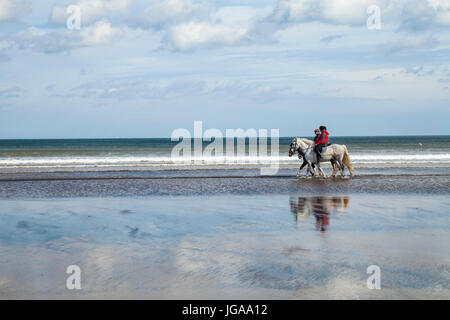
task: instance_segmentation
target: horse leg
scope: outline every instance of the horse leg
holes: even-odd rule
[[[318,173],[316,173],[316,169],[314,165],[315,164],[312,164],[309,160],[308,163],[308,167],[307,176],[309,172],[312,176],[314,176]],[[312,170],[312,169],[314,169],[314,174]]]
[[[331,177],[334,177],[332,178],[336,177],[337,173],[336,163],[335,160],[332,159],[331,162],[333,170],[333,173]]]
[[[299,178],[301,173],[302,168],[301,166],[298,170],[296,177],[297,178]]]
[[[337,157],[339,158],[333,159],[331,160],[333,164],[333,176],[334,178],[337,174],[337,172],[338,168],[342,176],[344,176],[344,166],[341,158]]]
[[[341,175],[341,177],[344,177],[345,176],[345,172],[344,170],[345,168],[343,163],[341,159],[339,159],[338,164],[339,162],[339,167]]]
[[[315,177],[317,176],[317,169],[316,171],[317,166],[314,167],[310,166],[310,168],[311,168],[314,170],[314,174],[311,169],[311,171],[310,171],[312,176]]]
[[[318,166],[320,172],[325,179],[327,176],[326,174],[320,166]]]
[[[297,178],[299,178],[302,170],[303,169],[306,164],[307,166],[307,161],[304,160],[303,164],[301,165],[297,173],[296,179]]]
[[[320,177],[320,173],[323,177],[326,177],[326,175],[324,171],[322,169],[319,163],[316,163],[316,165],[319,171],[319,175]],[[317,178],[317,175],[316,176]]]

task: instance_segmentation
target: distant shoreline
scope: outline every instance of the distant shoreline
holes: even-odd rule
[[[113,137],[105,137],[101,138],[95,137],[97,138],[0,138],[0,141],[16,141],[27,140],[36,141],[43,140],[41,141],[60,140],[171,140],[171,137],[143,137],[139,138],[135,137],[127,137],[123,138]],[[423,135],[410,134],[406,135],[367,135],[361,136],[353,135],[355,136],[343,135],[333,135],[332,138],[385,138],[408,137],[450,137],[450,134],[427,134]],[[287,139],[295,137],[309,137],[314,135],[312,134],[307,134],[301,135],[300,133],[299,135],[287,136],[281,136],[280,139]],[[270,139],[270,137],[267,138]]]

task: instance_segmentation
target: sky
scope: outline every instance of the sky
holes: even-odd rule
[[[54,1],[0,0],[0,139],[29,138],[106,138],[169,137],[176,128],[185,128],[192,132],[195,120],[203,120],[203,129],[279,129],[281,136],[311,135],[314,128],[326,124],[331,135],[337,136],[450,134],[450,0],[255,0],[251,1],[161,0],[68,0]],[[74,21],[66,10],[71,4],[80,8],[80,28],[67,28]],[[374,4],[379,10],[379,20],[376,11],[368,10]],[[379,21],[379,28],[366,24]]]

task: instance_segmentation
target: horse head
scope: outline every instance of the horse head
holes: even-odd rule
[[[290,145],[289,152],[289,157],[293,157],[291,156],[297,151],[298,147],[297,142],[297,138],[293,138],[293,139]]]

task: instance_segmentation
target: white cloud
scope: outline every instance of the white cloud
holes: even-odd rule
[[[165,42],[166,46],[171,50],[182,50],[180,51],[190,50],[199,47],[217,44],[224,45],[231,45],[236,43],[244,38],[247,32],[247,28],[233,27],[221,24],[216,24],[200,22],[189,22],[172,27],[166,37]]]
[[[30,13],[31,11],[31,6],[29,2],[27,1],[18,1],[4,0],[0,0],[0,22],[5,21],[14,20]]]
[[[278,0],[275,6],[246,4],[240,5],[222,5],[205,0],[150,0],[148,6],[145,2],[132,4],[132,0],[78,0],[76,4],[81,7],[81,19],[82,27],[78,35],[60,31],[40,31],[36,28],[31,28],[20,35],[21,40],[26,39],[30,43],[22,43],[22,47],[36,48],[45,48],[46,52],[64,51],[68,48],[106,43],[123,33],[123,25],[118,28],[105,21],[105,16],[121,15],[121,23],[126,20],[130,27],[126,26],[127,31],[151,32],[158,36],[163,48],[175,51],[191,51],[199,48],[229,46],[240,44],[271,43],[289,38],[297,43],[300,37],[305,48],[314,42],[329,43],[345,34],[347,38],[336,43],[344,45],[354,40],[353,30],[365,31],[366,21],[369,15],[366,10],[370,5],[378,5],[381,9],[383,31],[392,31],[399,27],[407,32],[426,29],[432,26],[450,24],[450,0],[423,0],[390,2],[386,0]],[[406,38],[397,43],[387,43],[384,47],[389,53],[398,52],[426,45],[436,45],[437,41],[411,39]],[[66,7],[58,6],[53,8],[50,21],[65,24],[67,18]],[[312,34],[306,35],[303,31],[306,27],[321,25],[321,31],[317,31],[316,27],[312,27]],[[32,38],[39,37],[45,44],[34,43]],[[393,25],[394,29],[384,28],[385,24]],[[1,4],[11,0],[0,0]],[[335,30],[335,28],[345,28],[345,30]],[[113,23],[118,23],[117,19],[113,19]],[[306,42],[314,37],[313,42]]]
[[[126,20],[131,27],[138,30],[149,29],[158,30],[164,48],[174,51],[189,51],[204,47],[216,47],[247,43],[268,43],[281,37],[286,28],[301,24],[320,22],[324,25],[338,25],[350,28],[355,27],[365,28],[368,15],[367,8],[372,5],[380,6],[383,27],[388,25],[408,31],[427,29],[429,26],[450,24],[450,0],[423,0],[390,2],[386,0],[278,0],[275,6],[233,5],[222,6],[205,0],[151,0],[147,7],[136,10],[137,6],[131,7],[131,0],[79,0],[77,4],[81,7],[82,17],[82,25],[86,26],[106,16],[127,13]],[[110,25],[97,26],[96,34],[91,30],[86,30],[83,35],[87,43],[107,42],[108,34],[112,37],[114,33]],[[413,47],[421,46],[410,39],[405,39],[402,43],[385,46],[388,52],[398,52]],[[55,7],[52,13],[51,21],[65,24],[67,16],[65,8]],[[326,38],[323,34],[317,37],[324,43],[328,43],[337,38]],[[143,14],[132,14],[137,11]]]
[[[208,20],[212,9],[210,2],[202,1],[195,3],[190,0],[159,0],[150,2],[152,3],[145,9],[144,14],[137,18],[138,24],[143,27],[157,28],[161,28],[165,26],[181,23],[183,23],[194,20],[198,21],[203,20]]]
[[[34,27],[31,27],[17,34],[13,40],[15,45],[20,49],[24,50],[41,51],[48,53],[66,51],[72,48],[80,39],[79,33],[70,33],[66,31],[53,31],[45,30]]]
[[[21,49],[31,50],[40,52],[51,53],[69,51],[75,48],[105,44],[124,34],[123,30],[117,27],[113,27],[105,20],[101,20],[91,26],[83,28],[80,32],[67,30],[48,30],[31,27],[24,31],[19,33],[13,40],[16,45]]]
[[[316,21],[335,24],[356,25],[363,25],[368,16],[366,11],[369,6],[376,5],[383,9],[387,8],[387,0],[278,0],[273,12],[269,18],[269,20],[281,23],[302,23]]]
[[[408,1],[402,11],[402,21],[399,29],[411,31],[420,31],[435,28],[437,29],[450,26],[450,0],[418,0],[414,1]]]
[[[81,12],[81,24],[89,24],[97,20],[106,18],[113,15],[122,13],[126,13],[132,1],[133,0],[81,0],[73,5],[80,6]],[[68,15],[66,12],[67,7],[55,6],[52,11],[50,19],[53,22],[59,24],[65,24],[68,17]]]
[[[235,26],[237,25],[241,25],[249,26],[263,19],[272,12],[273,8],[271,7],[263,7],[241,6],[225,6],[218,9],[211,13],[211,18],[213,21]]]
[[[113,27],[105,20],[102,20],[97,22],[92,26],[81,29],[81,35],[82,39],[79,45],[88,45],[86,46],[95,45],[109,43],[114,39],[124,34],[123,30],[119,28]]]
[[[168,3],[172,1],[176,3],[182,3],[188,8],[185,15],[177,15],[177,19],[168,20],[172,22],[170,26],[166,26],[166,32],[163,39],[164,46],[170,50],[181,51],[192,50],[199,47],[212,46],[223,46],[232,45],[249,40],[250,34],[255,24],[267,15],[271,11],[266,7],[258,8],[246,6],[229,6],[218,8],[212,11],[204,11],[200,13],[200,10],[194,11],[192,5],[185,4],[191,1],[181,0],[170,0],[163,3]]]
[[[440,25],[450,26],[450,0],[428,0],[429,5],[435,10],[436,16],[436,22]]]

